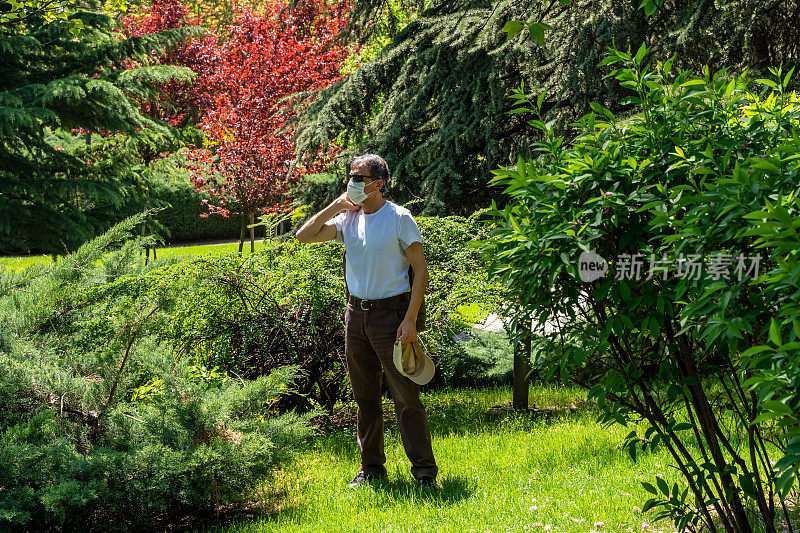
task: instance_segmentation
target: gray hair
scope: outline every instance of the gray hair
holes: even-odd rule
[[[354,158],[351,164],[353,165],[363,163],[369,170],[371,176],[383,180],[384,182],[382,189],[385,191],[390,179],[388,166],[385,160],[378,155],[372,154],[363,154]]]

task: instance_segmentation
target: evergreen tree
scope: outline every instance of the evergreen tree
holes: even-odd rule
[[[143,196],[137,172],[161,153],[176,148],[175,134],[169,126],[141,115],[138,104],[156,94],[158,84],[174,79],[188,80],[194,74],[187,68],[148,64],[154,53],[172,46],[199,30],[180,28],[156,34],[120,39],[113,18],[85,8],[51,22],[42,12],[32,12],[26,16],[0,22],[0,202],[0,253],[39,250],[53,252],[74,249],[88,238],[103,231],[118,219],[118,209],[127,201]],[[131,70],[124,67],[132,60],[143,66]]]
[[[707,64],[714,70],[726,67],[762,69],[780,63],[796,63],[800,57],[800,27],[796,23],[800,8],[799,0],[695,0],[679,3],[662,0],[652,0],[654,14],[648,17],[638,0],[551,0],[547,2],[528,0],[432,0],[419,7],[416,19],[396,34],[376,57],[330,87],[317,92],[315,100],[301,117],[297,143],[299,154],[307,154],[336,140],[344,140],[354,153],[366,149],[384,155],[394,174],[388,191],[401,202],[419,194],[426,199],[424,214],[465,213],[488,204],[492,197],[501,202],[500,191],[486,186],[492,170],[526,155],[533,133],[521,117],[505,113],[512,108],[511,91],[525,81],[525,91],[533,100],[546,91],[544,110],[565,127],[590,110],[589,102],[598,101],[617,110],[626,92],[604,77],[612,69],[597,66],[608,46],[637,49],[644,41],[660,59],[676,53],[683,68]],[[384,1],[362,0],[355,3],[349,31],[356,33],[378,26]],[[525,30],[509,40],[504,29],[510,20],[547,24],[553,29],[545,32],[543,47]],[[319,193],[319,179],[315,177],[316,205],[330,199]],[[330,198],[342,186],[336,181],[328,182]],[[411,8],[420,2],[408,1]]]

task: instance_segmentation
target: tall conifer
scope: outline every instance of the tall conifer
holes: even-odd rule
[[[192,72],[185,68],[149,64],[152,54],[175,44],[197,30],[182,28],[151,35],[119,39],[113,18],[87,9],[69,16],[82,23],[83,29],[76,35],[75,24],[62,18],[51,22],[38,15],[0,23],[0,253],[40,250],[54,252],[75,248],[89,237],[107,228],[118,218],[116,210],[129,197],[138,193],[137,169],[161,152],[174,146],[174,135],[168,125],[151,120],[140,113],[138,101],[149,99],[159,84],[171,79],[191,79]],[[143,66],[133,69],[125,69],[125,61],[134,61]]]
[[[533,133],[522,116],[505,114],[513,105],[508,95],[524,81],[525,91],[534,100],[544,91],[547,116],[566,126],[590,110],[589,102],[598,101],[614,109],[626,94],[604,77],[612,69],[597,67],[609,46],[637,49],[644,40],[661,59],[677,53],[678,65],[691,69],[708,63],[713,70],[725,67],[764,69],[771,65],[795,63],[800,60],[800,0],[690,0],[686,1],[658,0],[655,14],[647,17],[639,0],[434,0],[423,2],[409,0],[401,3],[418,9],[416,19],[394,35],[390,43],[373,59],[337,83],[316,93],[317,98],[302,116],[297,145],[300,153],[308,153],[337,139],[347,141],[356,153],[364,149],[384,154],[395,176],[389,193],[402,202],[418,195],[426,198],[424,214],[466,213],[487,204],[493,195],[500,202],[500,190],[486,186],[492,170],[526,155]],[[379,26],[379,18],[385,15],[384,0],[356,0],[349,27],[353,35]],[[509,20],[545,23],[553,28],[544,34],[544,46],[534,43],[526,29],[508,41],[503,30]],[[314,189],[318,204],[329,200],[335,190],[320,196],[318,183]]]

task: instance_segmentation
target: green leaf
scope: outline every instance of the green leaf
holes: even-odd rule
[[[609,64],[613,64],[619,62],[620,60],[619,58],[613,55],[608,55],[602,59],[598,64],[598,66],[604,66]]]
[[[669,496],[669,487],[667,483],[663,478],[659,477],[656,478],[658,488],[664,495]]]
[[[657,12],[657,6],[654,0],[643,0],[641,7],[643,7],[646,16],[651,16]]]
[[[593,110],[599,114],[603,115],[605,117],[609,120],[613,121],[615,118],[614,114],[609,110],[605,108],[599,104],[595,102],[590,102],[590,106]]]
[[[727,87],[725,92],[725,96],[726,98],[730,97],[735,87],[735,80],[731,79]]]
[[[649,329],[651,334],[654,339],[658,339],[660,335],[660,327],[657,321],[655,320],[651,320],[649,324]]]
[[[641,103],[641,99],[638,97],[632,96],[628,96],[619,101],[620,105],[637,105]]]
[[[753,421],[753,424],[757,425],[763,422],[779,418],[783,415],[772,411],[768,411],[758,414]]]
[[[781,496],[786,497],[790,491],[794,482],[796,476],[794,471],[790,469],[783,473],[778,479],[775,485],[778,492]]]
[[[779,414],[779,415],[790,416],[793,414],[793,410],[787,404],[775,400],[760,403],[759,406],[762,411],[770,411]]]
[[[765,159],[756,159],[750,166],[753,168],[757,168],[769,171],[775,173],[780,173],[780,168]]]
[[[777,90],[778,86],[775,81],[767,79],[756,79],[755,81],[762,84]]]
[[[655,487],[651,484],[646,482],[641,482],[641,483],[645,490],[655,495],[659,494]]]
[[[529,26],[529,30],[530,38],[533,42],[542,46],[544,45],[544,31],[547,27],[543,24],[539,23],[531,23]]]
[[[748,496],[752,498],[756,497],[755,487],[753,481],[753,476],[755,476],[751,473],[746,475],[739,475],[739,482],[742,489],[744,493]]]
[[[544,100],[546,96],[546,91],[544,91],[538,96],[537,101],[537,109],[541,109]]]
[[[619,284],[619,288],[620,296],[624,302],[629,302],[631,299],[631,293],[629,285],[623,282]]]
[[[776,320],[773,317],[771,320],[769,334],[770,340],[777,346],[781,346],[782,342],[781,341],[780,328]]]
[[[512,38],[523,29],[524,25],[522,21],[518,20],[514,20],[507,22],[504,26],[502,31],[507,33],[507,40]]]
[[[658,500],[650,498],[643,505],[642,509],[642,513],[645,513],[654,507],[658,504]]]
[[[642,42],[634,58],[634,63],[637,65],[641,64],[641,62],[644,56],[647,51],[647,48],[645,42]]]
[[[784,78],[783,83],[783,87],[785,88],[788,86],[794,72],[795,68],[796,67],[792,67]]]

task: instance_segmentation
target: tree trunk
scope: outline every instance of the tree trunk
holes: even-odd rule
[[[250,233],[251,253],[254,253],[255,249],[254,243],[255,235],[255,231],[254,227],[249,227]],[[254,223],[254,213],[250,212],[252,213],[249,213],[249,224],[252,226]]]
[[[718,471],[723,487],[734,487],[735,483],[731,474],[727,468],[728,464],[724,456],[715,430],[718,423],[702,387],[693,356],[691,344],[683,334],[678,338],[677,364],[682,378],[689,378],[688,388],[691,396],[691,402],[695,410],[702,434],[705,438],[709,453]],[[735,491],[731,491],[729,502],[734,522],[734,532],[739,533],[752,533],[752,529],[739,494]],[[719,496],[724,498],[724,494]]]
[[[145,265],[148,265],[150,246],[149,248],[149,245],[145,247]],[[142,223],[141,231],[141,235],[144,239],[146,232],[146,223],[144,220]]]
[[[240,255],[242,254],[244,242],[246,234],[247,226],[247,214],[243,211],[241,217],[241,222],[239,243],[238,252]]]
[[[531,329],[531,323],[528,319],[517,324],[517,332],[520,336],[515,346],[514,353],[513,382],[513,392],[512,407],[516,410],[527,410],[529,406],[529,386],[530,360],[532,336]]]

